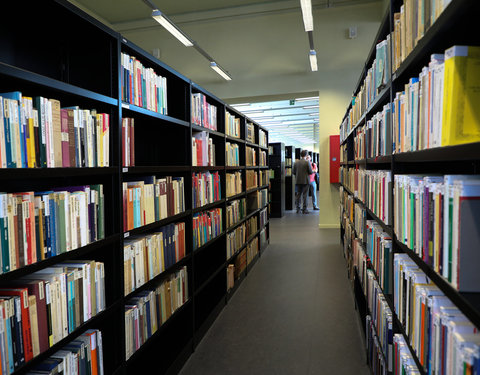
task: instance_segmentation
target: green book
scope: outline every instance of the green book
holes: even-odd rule
[[[91,185],[90,188],[98,192],[98,197],[97,220],[97,236],[98,240],[104,239],[105,237],[105,229],[104,206],[104,200],[103,185],[101,184],[97,184],[95,185]]]

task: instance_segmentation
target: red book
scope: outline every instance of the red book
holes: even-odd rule
[[[68,114],[66,109],[60,109],[61,125],[61,134],[62,156],[62,167],[70,167],[70,158],[69,139],[68,118]]]
[[[130,166],[135,166],[135,138],[134,123],[134,119],[132,118],[130,120],[129,118],[129,123],[130,129],[129,127],[130,146]]]
[[[3,289],[3,287],[0,291],[0,295],[7,296],[16,296],[20,297],[21,301],[21,321],[24,351],[25,357],[25,362],[27,362],[33,358],[33,354],[31,333],[31,329],[29,313],[29,309],[28,292],[27,288],[21,288]]]
[[[90,343],[91,365],[90,363],[91,370],[91,374],[94,375],[98,375],[99,371],[99,362],[98,358],[97,341],[97,335],[95,330],[89,330],[84,333],[84,336],[86,336],[90,339]]]
[[[128,127],[126,124],[128,120],[124,117],[122,120],[122,165],[126,167],[127,166],[129,166],[126,156],[126,148],[128,144],[127,139],[128,139],[128,135],[127,130],[128,132]]]

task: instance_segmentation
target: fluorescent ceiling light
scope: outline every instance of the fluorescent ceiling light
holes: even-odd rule
[[[251,117],[255,119],[260,119],[258,120],[265,119],[273,119],[276,117],[272,116],[264,115],[266,116],[256,115],[251,116],[250,114],[247,114]],[[244,111],[243,113],[245,113]]]
[[[310,114],[309,115],[309,116],[313,116],[317,117],[320,115],[317,113],[312,113]]]
[[[233,104],[230,106],[234,107],[238,107],[249,106],[252,104],[248,103],[242,103],[238,104]]]
[[[307,97],[303,98],[295,98],[295,102],[301,102],[308,101],[317,100],[320,98],[316,97]]]
[[[222,69],[214,62],[212,61],[210,64],[211,68],[214,70],[221,76],[226,80],[231,80],[232,78]]]
[[[265,112],[261,110],[243,110],[236,108],[237,109],[241,111],[242,113],[251,115],[254,114],[262,114]]]
[[[303,107],[301,108],[306,109],[319,108],[319,105],[313,105],[311,106],[306,106]]]
[[[311,0],[300,0],[301,7],[303,19],[305,30],[306,32],[311,31],[313,31],[313,22],[312,7]]]
[[[312,119],[307,119],[305,120],[295,120],[287,121],[283,121],[283,124],[298,124],[311,123],[312,121]]]
[[[318,69],[317,61],[316,52],[315,50],[310,50],[309,56],[310,60],[311,70],[313,71],[317,71]]]
[[[186,46],[189,47],[193,46],[193,42],[174,24],[160,11],[156,8],[152,13],[152,18],[153,18],[168,31],[174,36],[182,43]]]

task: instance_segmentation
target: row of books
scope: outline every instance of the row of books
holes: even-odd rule
[[[127,360],[153,335],[158,331],[159,327],[167,321],[178,308],[185,304],[189,297],[188,288],[188,274],[186,266],[181,269],[160,282],[157,286],[151,289],[143,291],[128,300],[125,305],[125,347]]]
[[[367,110],[373,103],[382,90],[388,83],[391,77],[390,64],[390,59],[391,55],[390,50],[391,39],[389,34],[386,39],[376,44],[375,58],[371,66],[366,73],[366,76],[361,85],[358,93],[352,100],[352,106],[348,114],[344,119],[340,127],[340,141],[343,142],[352,130],[358,123]]]
[[[134,118],[122,118],[122,166],[126,167],[130,167],[135,166],[135,133]]]
[[[213,139],[209,137],[209,133],[204,131],[200,132],[194,132],[192,136],[192,166],[215,166],[216,164],[215,144],[213,143]]]
[[[254,148],[247,146],[246,147],[246,166],[256,166],[257,164],[256,151]]]
[[[264,249],[267,246],[268,242],[268,233],[266,228],[265,228],[260,231],[260,249]]]
[[[246,224],[244,223],[232,231],[227,234],[227,239],[226,256],[228,260],[245,244],[247,238],[246,229]]]
[[[285,161],[285,167],[292,167],[292,158],[290,157],[287,158],[286,156]]]
[[[0,229],[1,237],[0,241],[1,255],[0,259],[1,273],[5,273],[78,248],[105,237],[103,185],[86,185],[65,187],[39,192],[0,193]]]
[[[258,237],[256,237],[248,243],[246,250],[247,265],[249,265],[255,258],[258,255],[259,251],[259,246]]]
[[[30,375],[46,374],[77,375],[86,375],[91,374],[104,375],[103,352],[104,351],[101,331],[97,329],[89,329],[75,339],[69,342],[56,352],[49,357],[33,367],[27,374]],[[2,374],[9,374],[9,372],[2,371]]]
[[[235,265],[233,264],[229,264],[226,269],[227,279],[227,292],[231,290],[235,285]]]
[[[239,145],[235,143],[226,142],[226,165],[229,166],[240,166]]]
[[[403,335],[397,333],[393,335],[394,351],[394,362],[393,375],[419,375],[421,374],[417,366],[413,356],[409,349],[408,345]]]
[[[382,289],[376,279],[373,271],[369,269],[367,272],[367,294],[366,292],[367,303],[371,318],[380,347],[385,359],[386,370],[391,373],[393,366],[392,360],[393,348],[393,315]]]
[[[430,64],[423,68],[418,78],[411,78],[405,86],[404,92],[397,92],[392,106],[394,133],[394,153],[414,151],[436,147],[454,145],[480,141],[480,109],[474,104],[476,92],[473,87],[480,73],[479,61],[480,47],[462,46],[453,46],[441,54],[432,54]]]
[[[360,240],[366,239],[366,235],[367,235],[365,232],[367,227],[365,226],[367,225],[366,212],[362,205],[358,203],[355,203],[354,210],[354,227],[357,235]]]
[[[383,110],[372,116],[366,123],[367,124],[357,130],[354,140],[354,154],[355,160],[370,158],[374,158],[378,156],[390,155],[392,150],[388,147],[391,143],[391,113],[390,104],[388,103],[383,108]]]
[[[253,216],[247,220],[246,223],[246,232],[247,238],[251,237],[252,235],[258,231],[258,218],[257,216]]]
[[[207,102],[205,95],[201,93],[192,93],[191,100],[192,109],[191,118],[192,123],[213,130],[217,131],[217,107]]]
[[[253,170],[246,170],[246,190],[248,190],[258,186],[258,175],[257,171]]]
[[[391,170],[367,170],[359,169],[358,189],[359,193],[358,197],[364,202],[366,206],[386,224],[391,225],[392,201],[391,195],[392,187]]]
[[[381,226],[375,220],[367,220],[366,225],[366,252],[370,259],[372,267],[376,274],[378,282],[385,294],[392,294],[392,253],[393,255],[392,238],[388,234],[384,232]]]
[[[229,228],[242,220],[246,215],[246,198],[240,198],[242,199],[235,200],[227,204],[226,210],[226,214],[227,228]]]
[[[3,286],[0,290],[0,356],[2,372],[6,374],[11,373],[33,358],[58,342],[95,315],[105,309],[104,264],[100,262],[90,261],[67,261],[14,280]]]
[[[440,374],[476,373],[479,369],[480,357],[480,335],[477,328],[467,319],[453,303],[418,267],[407,254],[394,254],[394,307],[400,322],[403,326],[413,349],[425,373]]]
[[[392,34],[392,68],[395,72],[411,52],[427,31],[434,23],[451,1],[452,0],[421,0],[415,1],[409,0],[405,0],[399,11],[393,14],[394,30]]]
[[[259,170],[258,174],[259,186],[264,186],[269,184],[269,172],[266,170]]]
[[[268,146],[267,137],[267,133],[264,131],[260,129],[259,130],[259,145],[262,147],[266,147]]]
[[[240,126],[241,119],[237,117],[236,117],[229,112],[225,110],[225,134],[230,136],[233,137],[239,138],[241,137]]]
[[[235,259],[234,264],[234,280],[238,280],[242,274],[246,269],[247,263],[247,250],[245,249],[239,253]]]
[[[363,197],[364,194],[361,195],[358,193],[360,176],[360,169],[353,168],[349,168],[346,166],[340,166],[339,171],[339,180],[342,185],[346,187],[357,197]],[[363,169],[362,171],[363,175],[364,173]]]
[[[82,110],[78,106],[62,108],[59,100],[45,98],[40,96],[30,97],[25,96],[19,91],[0,93],[0,150],[0,168],[73,167],[109,167],[110,129],[110,116],[106,113],[98,113],[94,110]]]
[[[242,185],[242,173],[240,172],[235,172],[233,173],[226,173],[226,194],[227,198],[241,193],[243,192]]]
[[[292,175],[292,168],[285,168],[285,176],[287,177],[291,177]]]
[[[367,362],[370,367],[372,375],[385,375],[389,374],[387,360],[383,352],[382,344],[377,336],[375,324],[374,324],[370,315],[366,315],[366,333]]]
[[[260,224],[260,228],[264,228],[266,224],[268,221],[268,212],[266,207],[259,212]]]
[[[207,204],[213,203],[221,199],[221,184],[220,177],[218,172],[206,172],[202,173],[192,173],[193,199],[193,208],[201,207]],[[228,182],[227,184],[227,195],[228,193]]]
[[[247,209],[249,209],[248,199],[255,197],[256,200],[258,205],[257,210],[266,206],[268,202],[268,189],[266,188],[260,190],[256,192],[250,193],[247,197]]]
[[[185,237],[185,222],[170,224],[160,228],[154,233],[144,236],[130,237],[124,243],[124,295],[126,296],[163,272],[185,257],[186,252]]]
[[[218,208],[210,210],[204,212],[195,214],[193,217],[193,246],[194,250],[200,247],[212,239],[218,236],[223,232],[223,227],[222,208]]]
[[[255,128],[253,124],[247,122],[246,135],[246,141],[252,143],[256,143],[255,140]]]
[[[398,240],[406,245],[417,254],[456,289],[467,292],[479,292],[480,278],[475,267],[480,258],[475,249],[480,237],[477,230],[480,220],[480,177],[476,175],[456,175],[434,176],[410,175],[395,175],[394,194],[394,227]]]
[[[135,56],[131,56],[123,52],[121,54],[121,85],[122,101],[131,104],[165,115],[168,115],[167,106],[168,102],[167,89],[167,78],[156,73],[154,69],[145,67]]]
[[[123,213],[124,231],[128,231],[163,219],[167,217],[175,215],[185,211],[185,207],[184,178],[168,176],[159,178],[155,176],[145,176],[141,180],[125,182],[122,183],[123,199]]]

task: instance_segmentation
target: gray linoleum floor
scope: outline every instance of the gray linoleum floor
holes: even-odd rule
[[[339,229],[318,229],[318,212],[300,216],[288,210],[284,218],[271,220],[270,244],[211,327],[181,371],[180,375],[201,374],[263,374],[305,374],[366,375],[370,373],[366,364],[363,339],[358,316],[354,306],[353,294],[347,277],[346,266],[339,240]]]

